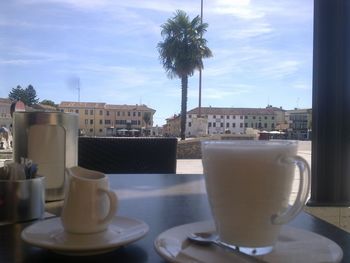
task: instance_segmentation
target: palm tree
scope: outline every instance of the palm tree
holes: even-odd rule
[[[148,126],[151,122],[151,113],[149,112],[145,112],[143,116],[143,120],[145,124],[146,134],[147,136],[148,134]]]
[[[167,73],[169,78],[179,77],[181,80],[182,95],[181,104],[181,140],[185,139],[186,118],[187,108],[188,77],[193,75],[195,70],[203,69],[203,65],[202,58],[212,57],[212,52],[207,46],[207,41],[202,36],[208,26],[208,23],[201,23],[200,16],[196,16],[191,22],[188,15],[183,10],[177,10],[173,18],[169,19],[161,27],[161,34],[164,41],[158,43],[158,49],[163,66]]]

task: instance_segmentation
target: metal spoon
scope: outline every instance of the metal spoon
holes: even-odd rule
[[[228,251],[235,253],[249,262],[267,263],[267,262],[261,259],[251,256],[240,251],[239,252],[239,247],[235,247],[227,245],[224,243],[219,241],[218,237],[217,235],[212,233],[203,232],[201,233],[192,233],[188,235],[188,239],[191,241],[195,242],[202,245],[206,245],[213,244],[218,246]]]

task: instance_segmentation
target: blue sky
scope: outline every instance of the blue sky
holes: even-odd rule
[[[40,100],[49,99],[58,103],[62,101],[78,101],[78,94],[74,80],[80,78],[80,100],[87,102],[105,102],[111,104],[145,104],[157,111],[154,117],[155,124],[162,125],[169,116],[180,112],[181,92],[180,79],[168,79],[161,65],[156,47],[161,38],[159,27],[179,9],[185,10],[192,18],[200,13],[200,0],[10,0],[0,1],[0,97],[7,97],[12,87],[33,85]],[[312,56],[313,0],[204,0],[204,21],[210,25],[205,36],[214,56],[204,60],[204,66],[202,82],[202,106],[231,107],[265,107],[268,103],[286,109],[311,107],[312,99]],[[188,110],[198,106],[198,72],[189,81]]]

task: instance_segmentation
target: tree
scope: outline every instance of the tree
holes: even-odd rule
[[[11,101],[15,101],[20,100],[25,97],[24,90],[19,84],[16,88],[12,88],[12,89],[9,94],[9,96],[8,96]]]
[[[201,36],[205,33],[208,26],[208,23],[201,23],[200,16],[196,16],[191,22],[188,15],[183,10],[177,10],[173,18],[169,19],[161,27],[161,34],[163,38],[163,42],[159,42],[157,46],[160,55],[160,59],[169,78],[179,77],[181,81],[182,96],[181,101],[181,140],[185,139],[186,118],[187,108],[188,77],[193,75],[195,70],[203,69],[203,58],[207,58],[212,56],[212,52],[207,46],[207,40]]]
[[[145,112],[143,115],[143,121],[145,122],[146,128],[146,132],[148,135],[148,125],[150,124],[151,120],[151,113],[149,112]]]
[[[29,85],[27,88],[23,89],[19,84],[17,87],[12,89],[9,94],[9,99],[13,101],[17,101],[18,100],[22,101],[25,105],[30,106],[34,104],[37,104],[39,100],[37,97],[37,96],[36,92],[32,85]]]
[[[40,103],[44,105],[48,105],[53,107],[57,107],[57,105],[51,100],[50,100],[44,99],[46,100],[42,100]]]

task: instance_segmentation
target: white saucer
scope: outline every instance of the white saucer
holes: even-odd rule
[[[93,234],[72,234],[64,231],[60,218],[55,218],[39,221],[29,226],[22,231],[21,236],[23,240],[32,245],[51,250],[57,253],[71,255],[91,255],[105,253],[113,250],[121,246],[135,241],[143,237],[149,230],[148,224],[138,220],[125,217],[116,216],[112,221],[107,230],[105,231]]]
[[[160,234],[154,242],[156,251],[169,262],[182,263],[194,263],[199,262],[203,263],[218,262],[222,263],[239,262],[249,262],[240,256],[213,245],[208,246],[195,244],[187,240],[187,234],[195,232],[214,232],[215,228],[213,222],[209,221],[204,221],[178,226],[170,229]],[[323,262],[340,262],[343,256],[342,249],[334,242],[326,238],[315,233],[288,226],[283,226],[279,237],[273,251],[269,254],[257,257],[267,262],[285,262],[283,263],[300,262],[316,263]]]

